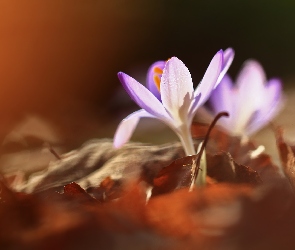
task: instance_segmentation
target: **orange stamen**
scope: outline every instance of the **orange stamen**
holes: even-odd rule
[[[160,76],[158,75],[154,75],[153,78],[155,84],[159,91],[160,91]]]
[[[158,67],[154,67],[153,70],[154,74],[153,79],[156,86],[159,91],[160,91],[160,81],[161,81],[160,77],[163,73],[163,70],[162,69]]]
[[[159,75],[163,74],[163,70],[161,68],[157,67],[156,66],[153,70],[155,74],[159,74]]]

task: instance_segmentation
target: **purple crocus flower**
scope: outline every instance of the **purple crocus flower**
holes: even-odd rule
[[[147,88],[161,101],[160,87],[161,77],[163,73],[163,70],[165,66],[166,61],[157,61],[151,65],[148,71],[147,78],[146,83],[147,81]],[[223,59],[224,63],[222,67],[222,70],[217,80],[216,84],[214,88],[218,85],[226,73],[232,62],[234,57],[234,52],[232,48],[227,48],[223,53]]]
[[[114,146],[118,148],[129,140],[141,117],[147,117],[159,119],[173,129],[180,139],[187,155],[194,155],[195,151],[190,131],[192,120],[197,110],[208,98],[212,90],[216,85],[220,75],[224,74],[223,70],[228,68],[233,56],[233,50],[230,56],[225,59],[224,53],[221,49],[212,59],[202,80],[198,87],[194,90],[190,73],[184,63],[174,56],[166,62],[158,62],[151,67],[148,76],[148,89],[131,77],[124,73],[120,72],[118,74],[119,79],[127,92],[130,96],[142,109],[134,112],[121,121],[114,136]],[[154,75],[150,74],[153,69]]]
[[[219,123],[223,128],[231,134],[237,136],[250,136],[264,126],[277,115],[277,114],[282,107],[282,85],[280,79],[270,79],[268,82],[262,67],[257,61],[249,60],[244,65],[236,81],[236,85],[233,85],[231,78],[227,75],[225,75],[221,82],[212,93],[209,102],[212,108],[214,115],[222,111],[226,111],[230,114],[229,118],[220,120]]]

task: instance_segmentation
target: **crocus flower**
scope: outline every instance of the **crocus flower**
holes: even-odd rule
[[[232,60],[233,54],[224,60],[224,53],[221,49],[212,59],[199,86],[194,90],[190,73],[184,63],[174,56],[166,62],[157,62],[162,71],[158,71],[160,81],[154,78],[155,86],[150,85],[148,89],[127,74],[120,72],[118,74],[119,79],[127,92],[130,96],[142,109],[134,112],[121,121],[114,136],[114,146],[118,148],[129,140],[141,117],[147,117],[159,119],[169,126],[178,135],[187,155],[194,155],[195,151],[190,132],[190,127],[194,116],[197,110],[208,98],[212,90],[217,84],[217,82],[224,69],[228,68],[228,63]]]
[[[277,115],[282,106],[282,85],[280,79],[270,79],[268,82],[262,67],[258,62],[251,60],[247,61],[239,74],[235,86],[228,75],[225,75],[221,82],[212,93],[209,101],[214,115],[222,111],[226,111],[229,113],[230,117],[226,119],[220,119],[219,124],[232,135],[247,137],[253,134],[264,126]]]
[[[147,77],[147,81],[146,79],[148,89],[161,101],[160,86],[161,77],[163,73],[163,70],[165,65],[165,61],[157,61],[151,65],[148,71]],[[226,73],[232,62],[234,57],[234,52],[232,48],[227,48],[223,53],[223,58],[224,63],[222,67],[222,70],[217,80],[215,87],[218,85]]]

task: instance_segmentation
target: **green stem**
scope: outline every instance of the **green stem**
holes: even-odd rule
[[[202,143],[199,144],[198,150],[197,152],[202,154],[201,157],[199,164],[199,168],[197,178],[196,176],[195,184],[193,184],[197,187],[201,187],[206,185],[207,166],[206,157],[206,153],[204,148],[203,152],[200,152],[203,143]]]
[[[210,125],[206,134],[204,141],[199,146],[197,159],[195,163],[196,165],[193,167],[198,168],[199,168],[198,172],[194,171],[193,172],[193,180],[195,177],[195,186],[204,186],[206,183],[206,177],[207,171],[206,160],[205,147],[207,144],[209,137],[210,133],[218,120],[222,117],[224,116],[228,117],[230,115],[226,112],[220,112],[214,119]],[[196,177],[195,174],[195,173],[197,173]]]

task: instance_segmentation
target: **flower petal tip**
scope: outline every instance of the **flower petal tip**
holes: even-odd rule
[[[119,126],[115,134],[113,141],[113,148],[116,148],[117,149],[123,146],[128,140],[127,138],[127,140],[120,135],[123,133],[119,133],[120,129],[119,131],[120,126]]]
[[[121,83],[123,83],[125,79],[125,76],[126,74],[122,72],[118,72],[117,75]]]
[[[118,149],[122,147],[124,145],[116,140],[114,140],[113,144],[113,148]]]
[[[224,49],[224,54],[227,55],[234,55],[235,53],[234,49],[230,47],[228,48],[225,50]]]
[[[220,68],[221,68],[223,61],[223,57],[224,53],[222,49],[218,51],[214,56],[212,60],[212,61],[215,60],[219,62],[220,66]]]

